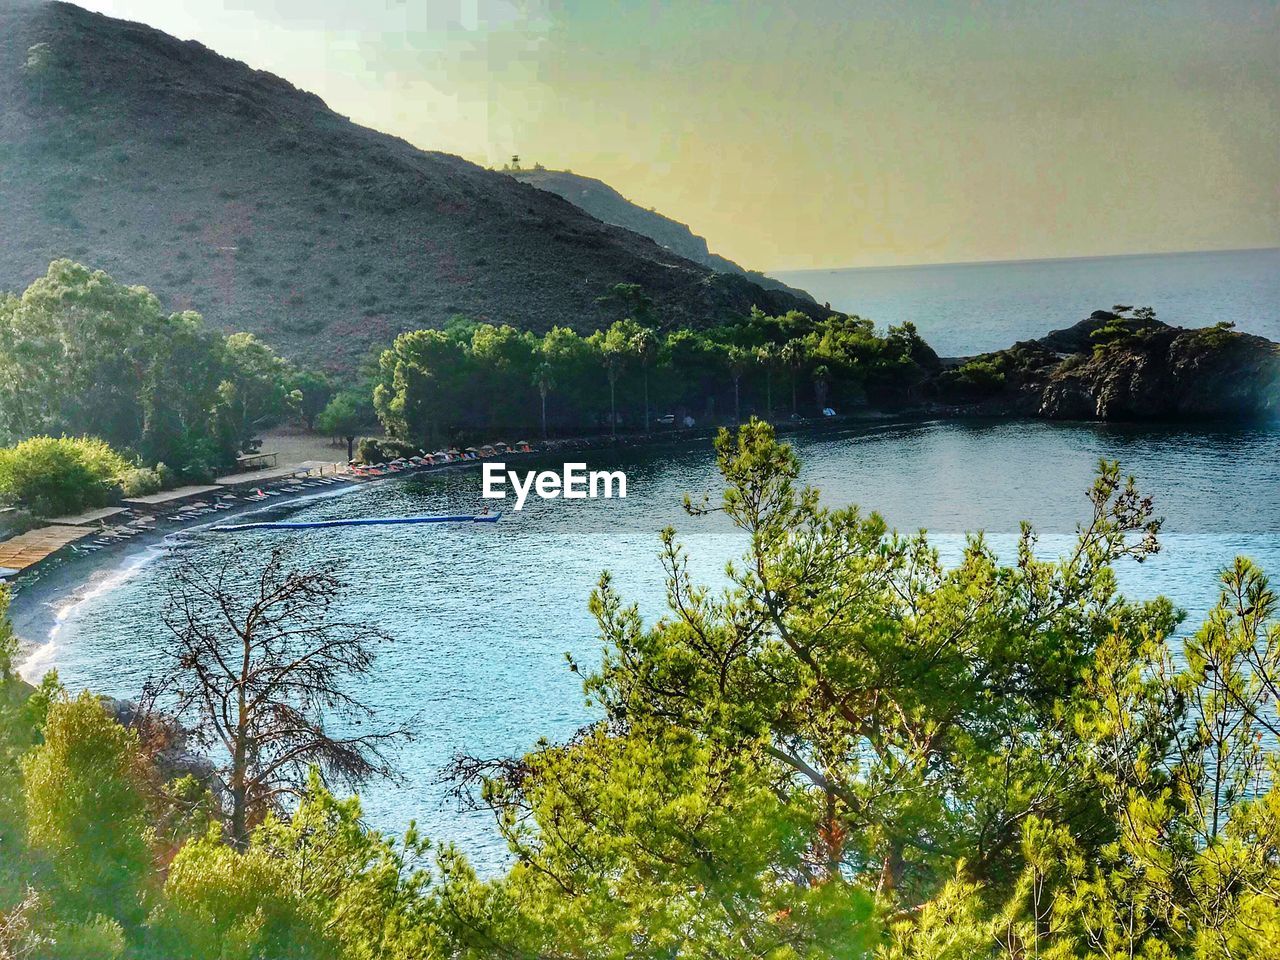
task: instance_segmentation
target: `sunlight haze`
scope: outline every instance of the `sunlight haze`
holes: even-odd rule
[[[323,0],[91,0],[89,9],[144,22],[282,76],[359,122],[486,165],[500,166],[511,157],[602,179],[638,204],[689,224],[715,251],[754,269],[784,269],[1280,246],[1280,68],[1280,22],[1274,2],[1206,2],[1041,4],[932,2],[667,3],[501,2],[350,2]]]

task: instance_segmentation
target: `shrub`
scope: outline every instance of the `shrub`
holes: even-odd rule
[[[216,825],[206,837],[187,843],[171,863],[165,886],[165,901],[148,922],[167,956],[173,960],[202,960],[209,957],[240,958],[270,957],[282,960],[317,960],[338,954],[325,931],[323,921],[298,894],[296,879],[288,873],[286,863],[255,847],[241,854],[221,843]]]
[[[111,918],[98,914],[83,922],[58,924],[53,927],[47,954],[53,960],[85,960],[90,957],[96,960],[116,960],[124,955],[126,947],[125,936],[120,924]]]
[[[416,455],[419,451],[417,447],[407,442],[391,438],[377,438],[367,437],[360,440],[358,448],[357,459],[363,463],[377,463],[390,461],[401,457],[406,458]]]
[[[45,726],[43,743],[22,759],[28,843],[48,860],[59,882],[58,900],[89,912],[107,911],[136,921],[141,919],[140,894],[150,860],[146,840],[146,808],[141,791],[144,780],[137,734],[121,726],[106,710],[100,701],[86,691],[74,700],[61,699],[50,706]]]
[[[121,477],[119,481],[123,495],[127,497],[136,497],[149,495],[159,492],[166,487],[165,474],[166,469],[162,463],[155,468],[148,468],[140,467],[127,470]]]
[[[75,512],[109,502],[119,491],[119,481],[130,469],[130,464],[104,441],[90,437],[79,438],[39,436],[23,441],[14,447],[0,449],[0,493],[15,498],[37,514],[52,515]]]

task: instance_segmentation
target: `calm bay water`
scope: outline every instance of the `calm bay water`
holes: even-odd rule
[[[1000,349],[1072,324],[1096,310],[1119,304],[1154,307],[1160,320],[1179,326],[1204,327],[1223,320],[1234,321],[1239,329],[1280,341],[1280,249],[906,267],[780,272],[776,276],[840,310],[858,314],[884,326],[913,320],[926,340],[943,356],[962,356]]]
[[[351,585],[344,612],[378,621],[397,639],[360,693],[389,725],[413,720],[419,737],[398,756],[406,784],[370,786],[365,805],[372,824],[394,831],[414,817],[429,836],[458,841],[483,867],[494,867],[504,856],[487,816],[457,811],[437,777],[455,751],[491,756],[520,753],[541,738],[565,739],[594,716],[582,703],[579,678],[566,669],[565,651],[590,664],[600,648],[585,602],[602,569],[607,568],[649,619],[661,613],[665,593],[656,557],[660,528],[674,523],[690,550],[694,572],[707,582],[721,582],[724,562],[742,551],[742,541],[719,517],[692,519],[681,510],[682,496],[718,490],[710,447],[702,445],[586,455],[591,468],[624,468],[630,477],[627,501],[531,501],[496,525],[333,529],[298,533],[247,533],[230,538],[204,534],[186,555],[214,564],[228,550],[254,558],[283,540],[301,563],[330,556],[344,559]],[[1087,506],[1084,495],[1098,457],[1120,459],[1166,516],[1165,550],[1147,564],[1120,568],[1122,587],[1135,596],[1169,595],[1190,612],[1189,626],[1216,597],[1215,571],[1240,552],[1280,572],[1280,430],[1140,429],[1066,423],[881,423],[793,439],[805,462],[805,479],[822,490],[826,503],[876,509],[903,531],[927,526],[946,556],[955,556],[965,530],[986,530],[999,550],[1009,550],[1020,518],[1035,523],[1047,555],[1064,551]],[[166,638],[158,616],[172,555],[155,555],[114,588],[79,606],[61,626],[52,658],[67,686],[131,697],[160,662]],[[457,470],[364,487],[276,512],[309,519],[471,510],[479,504],[479,471]],[[526,458],[521,467],[560,465]]]

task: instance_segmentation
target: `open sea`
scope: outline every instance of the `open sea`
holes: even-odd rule
[[[593,719],[563,654],[589,664],[598,660],[599,641],[586,605],[590,591],[605,568],[649,620],[662,614],[665,594],[657,556],[661,528],[675,524],[688,547],[694,572],[711,585],[723,582],[723,565],[745,547],[721,517],[689,518],[681,498],[718,490],[711,449],[703,443],[583,455],[592,469],[624,469],[629,479],[627,500],[536,500],[496,524],[342,529],[198,536],[186,556],[214,565],[231,553],[252,560],[284,541],[299,564],[328,557],[343,560],[351,586],[342,603],[345,614],[371,619],[396,638],[358,692],[388,725],[413,724],[418,735],[396,758],[405,782],[367,786],[364,806],[371,824],[395,832],[414,818],[429,837],[457,842],[485,870],[497,869],[506,855],[486,814],[458,810],[439,774],[457,751],[486,756],[519,754],[543,739],[562,740]],[[1280,576],[1280,430],[1273,426],[1128,426],[1066,423],[941,421],[917,423],[875,422],[792,438],[804,462],[804,476],[831,505],[860,504],[906,532],[927,527],[946,558],[956,556],[966,531],[983,530],[1002,553],[1012,549],[1019,519],[1035,524],[1045,555],[1065,551],[1088,506],[1084,496],[1098,458],[1119,459],[1166,518],[1163,552],[1142,566],[1126,563],[1117,571],[1122,589],[1138,598],[1166,594],[1187,611],[1189,630],[1216,599],[1216,571],[1243,553]],[[1234,318],[1242,329],[1280,336],[1277,251],[1250,253],[842,272],[787,277],[837,305],[888,323],[912,318],[944,353],[970,354],[1044,332],[1119,301],[1152,305],[1170,322],[1199,324]],[[131,558],[126,567],[65,617],[39,663],[56,667],[67,686],[130,698],[162,663],[168,646],[160,615],[174,555],[152,550]],[[272,511],[295,520],[473,511],[479,504],[480,471],[461,469],[357,488]],[[557,462],[524,457],[520,467],[559,467]]]
[[[780,280],[808,291],[816,300],[872,320],[882,326],[912,321],[941,356],[965,356],[1000,349],[1072,324],[1094,311],[1118,304],[1154,307],[1159,319],[1177,326],[1202,327],[1226,320],[1235,322],[1238,329],[1280,341],[1280,249],[897,267],[793,271],[772,274]]]

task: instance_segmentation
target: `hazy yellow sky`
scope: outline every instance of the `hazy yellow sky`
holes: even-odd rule
[[[552,0],[86,0],[91,9],[148,23],[285,77],[359,122],[492,166],[511,156],[601,178],[636,202],[688,223],[719,253],[759,269],[1022,258],[1280,245],[1280,4],[1240,0],[1135,2],[836,2],[832,0],[617,3]]]

